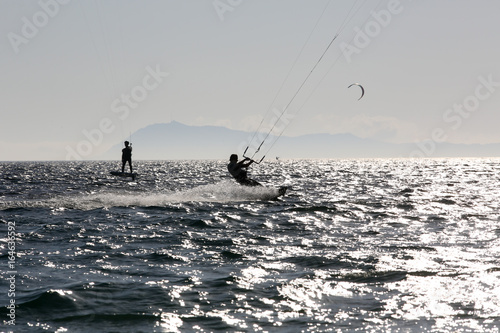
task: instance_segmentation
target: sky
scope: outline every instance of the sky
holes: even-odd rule
[[[133,139],[134,132],[149,125],[176,121],[189,125],[215,125],[244,131],[269,130],[279,115],[283,114],[275,127],[288,137],[314,133],[347,133],[391,143],[434,142],[469,143],[500,143],[500,46],[498,42],[500,2],[493,0],[199,0],[103,0],[0,0],[0,88],[1,92],[0,160],[47,160],[92,159],[124,139]],[[366,93],[361,100],[359,87],[347,87],[353,83],[362,83]]]

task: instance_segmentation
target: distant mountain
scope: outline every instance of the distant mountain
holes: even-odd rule
[[[386,158],[409,157],[492,157],[500,155],[500,144],[470,144],[472,145],[428,142],[405,144],[396,144],[386,143],[370,139],[363,139],[350,134],[311,134],[294,137],[282,136],[276,142],[269,152],[267,158],[273,158],[277,156],[284,158]],[[151,125],[139,130],[132,135],[134,152],[133,159],[148,160],[203,159],[227,159],[230,154],[235,153],[241,155],[254,133],[233,130],[218,126],[190,126],[175,121],[168,123]],[[121,141],[100,157],[100,158],[115,160],[120,158],[123,143]],[[275,137],[270,136],[265,144],[274,142]],[[262,152],[268,151],[269,147],[262,146]],[[265,134],[259,133],[258,137],[263,138]]]
[[[166,124],[156,124],[148,126],[139,130],[132,135],[133,149],[134,149],[133,156],[136,159],[156,160],[183,159],[225,159],[227,155],[235,152],[239,143],[244,141],[248,137],[249,133],[241,131],[230,130],[224,127],[212,126],[189,126],[174,121]],[[115,159],[120,156],[123,145],[122,141],[111,148],[103,157],[105,159]]]

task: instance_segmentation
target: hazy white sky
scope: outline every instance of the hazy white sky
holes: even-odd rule
[[[312,133],[348,133],[389,142],[412,142],[430,139],[459,143],[500,143],[500,45],[498,41],[500,2],[495,0],[364,0],[147,0],[143,1],[121,0],[94,1],[88,0],[0,0],[0,54],[1,88],[0,160],[65,159],[73,152],[88,160],[145,126],[174,120],[190,125],[220,125],[235,129],[254,131],[276,96],[275,108],[282,111],[336,33],[340,33],[288,110],[293,115],[283,135],[291,136]],[[346,87],[356,81],[367,89],[364,98],[358,102],[359,89]],[[281,94],[276,94],[285,81]]]

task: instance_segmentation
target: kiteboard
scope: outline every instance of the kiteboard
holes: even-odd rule
[[[137,173],[129,173],[125,172],[111,171],[111,175],[122,177],[129,177],[133,179],[131,180],[135,180],[136,176],[137,178]]]
[[[266,199],[269,200],[277,200],[279,197],[284,196],[288,188],[287,186],[284,186],[277,188],[277,192],[274,193],[269,195]]]
[[[288,188],[287,186],[281,186],[283,187],[279,187],[278,190],[278,196],[284,196]]]

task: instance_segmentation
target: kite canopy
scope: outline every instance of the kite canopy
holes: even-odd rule
[[[359,99],[357,100],[360,100],[364,95],[365,91],[363,87],[363,86],[358,83],[354,83],[350,85],[349,85],[348,89],[349,88],[353,86],[359,86],[361,89],[362,94],[361,95]]]

